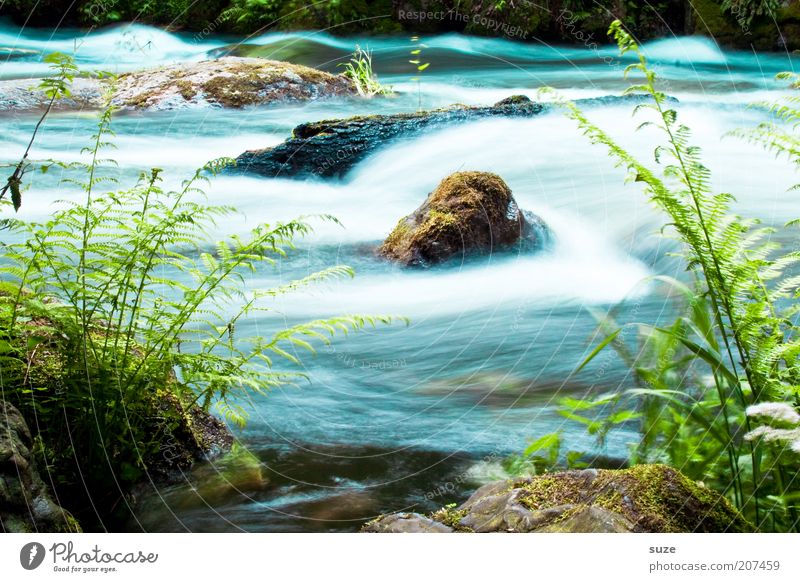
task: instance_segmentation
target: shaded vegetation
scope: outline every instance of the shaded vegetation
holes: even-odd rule
[[[8,0],[1,11],[30,26],[45,26],[68,23],[98,27],[128,20],[196,31],[203,36],[217,32],[253,33],[268,30],[324,30],[336,34],[389,34],[407,31],[433,33],[457,31],[475,35],[504,36],[517,40],[535,40],[592,46],[606,43],[607,22],[616,18],[640,40],[697,32],[709,35],[727,44],[748,48],[752,45],[764,50],[800,47],[800,4],[795,0],[785,4],[772,0],[663,0],[644,3],[627,0],[550,0],[546,2],[511,2],[500,0],[325,0],[311,3],[299,0],[214,0],[210,2],[135,0]],[[420,12],[433,15],[419,17]]]

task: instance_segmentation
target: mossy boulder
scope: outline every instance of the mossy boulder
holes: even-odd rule
[[[149,110],[172,110],[199,107],[239,108],[276,102],[301,101],[357,95],[357,91],[349,78],[286,62],[256,58],[223,57],[196,63],[185,63],[121,74],[112,87],[112,103],[120,109]],[[31,88],[31,81],[22,79],[0,81],[0,109],[19,111],[41,108],[48,100],[41,90]],[[74,80],[71,97],[58,101],[55,108],[65,110],[102,108],[108,86],[105,79],[82,77]]]
[[[753,527],[721,495],[694,482],[672,467],[656,465],[639,465],[623,470],[578,470],[492,483],[480,488],[461,506],[448,506],[429,516],[405,514],[404,522],[426,523],[431,520],[455,531],[465,532],[608,533],[638,532],[659,533],[701,532],[708,533],[753,531]],[[366,525],[364,531],[376,532],[393,531],[398,518],[391,516],[382,516]],[[406,529],[413,526],[404,523]]]
[[[687,32],[707,35],[721,45],[749,50],[780,51],[800,49],[800,2],[796,0],[785,1],[772,13],[755,17],[750,22],[729,10],[722,10],[720,0],[693,0],[690,5],[690,25]]]
[[[353,84],[348,78],[285,62],[254,58],[225,57],[193,64],[184,64],[122,75],[115,86],[114,102],[124,107],[151,109],[173,109],[196,105],[207,105],[232,108],[288,101],[303,101],[321,98],[356,94]]]
[[[26,422],[19,410],[4,400],[0,400],[0,531],[8,533],[44,532],[75,533],[82,531],[79,524],[70,513],[55,502],[50,491],[43,481],[37,469],[33,453],[34,439]]]
[[[540,218],[519,209],[510,189],[497,174],[482,172],[457,172],[445,178],[418,209],[400,221],[378,251],[381,256],[405,266],[427,267],[458,257],[481,254],[489,254],[515,247],[522,249],[536,248],[544,242],[546,230]]]
[[[130,364],[147,370],[134,384],[120,386],[106,365],[90,358],[75,365],[81,351],[75,339],[74,313],[70,307],[52,299],[40,299],[23,290],[19,298],[22,314],[9,333],[0,338],[0,366],[5,388],[0,404],[16,411],[15,415],[0,416],[0,430],[21,435],[12,442],[23,443],[30,457],[9,454],[17,449],[9,444],[0,448],[0,466],[7,457],[17,465],[20,458],[32,465],[33,459],[48,467],[48,484],[55,498],[74,515],[86,530],[109,526],[130,505],[128,501],[139,484],[162,484],[182,480],[187,471],[204,461],[216,458],[231,450],[235,439],[226,424],[192,402],[192,396],[179,382],[170,366],[153,357],[144,362],[141,347],[136,345],[129,349]],[[0,322],[7,325],[8,305],[17,300],[16,287],[0,283]],[[105,322],[99,322],[94,330],[95,340],[108,333]],[[0,514],[4,496],[10,498],[4,486],[0,485]],[[55,511],[42,501],[39,505],[48,516]],[[3,421],[7,416],[12,429],[6,430]]]

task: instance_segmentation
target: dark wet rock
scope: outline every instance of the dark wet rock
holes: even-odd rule
[[[551,533],[558,532],[581,533],[641,532],[660,533],[685,532],[753,532],[752,526],[720,495],[692,481],[673,468],[662,465],[639,465],[625,470],[605,470],[587,469],[491,483],[480,488],[461,506],[447,506],[428,518],[456,531],[471,532],[528,532]],[[394,515],[382,516],[365,526],[365,530],[381,532],[397,520]]]
[[[257,457],[239,442],[235,442],[227,451],[206,462],[191,464],[182,471],[179,478],[175,478],[170,481],[161,481],[142,483],[135,487],[129,498],[139,521],[153,519],[147,511],[155,504],[164,504],[169,506],[171,511],[184,511],[198,508],[219,506],[232,500],[247,497],[268,487],[270,480],[264,473],[264,467]]]
[[[454,531],[453,528],[416,513],[401,513],[386,516],[365,525],[363,531],[369,533],[450,533]]]
[[[457,172],[444,179],[420,207],[411,214],[401,219],[379,250],[381,256],[406,266],[428,267],[459,256],[491,253],[517,246],[530,249],[543,245],[546,229],[540,218],[519,209],[509,188],[498,175],[482,172]]]
[[[254,58],[223,57],[219,59],[174,65],[120,75],[113,87],[112,103],[121,109],[152,110],[171,110],[195,107],[218,107],[233,108],[291,101],[305,101],[326,98],[357,95],[352,82],[342,75],[335,75],[304,66],[278,61]],[[43,92],[36,88],[37,80],[24,79],[0,81],[0,110],[29,110],[43,107],[47,100]],[[55,104],[56,110],[95,109],[103,107],[104,93],[108,87],[106,79],[78,78],[73,83],[71,96]]]
[[[21,413],[12,405],[0,399],[0,531],[11,533],[38,532],[80,532],[81,528],[71,514],[56,503],[37,470],[34,460],[32,435]]]
[[[276,147],[245,152],[237,158],[237,165],[228,171],[253,173],[270,177],[306,177],[312,175],[323,177],[343,176],[360,161],[379,148],[396,139],[412,136],[449,125],[491,117],[531,117],[542,113],[546,107],[523,96],[514,96],[487,107],[478,107],[459,105],[428,111],[389,115],[358,116],[344,119],[334,119],[302,124],[295,128],[291,138]]]
[[[163,444],[158,451],[145,457],[143,461],[147,468],[148,482],[152,479],[168,482],[184,480],[186,471],[192,468],[195,464],[220,458],[229,453],[235,444],[235,438],[225,423],[197,406],[188,408],[181,404],[170,388],[159,390],[153,401],[154,410],[146,433],[159,437]]]
[[[341,119],[332,119],[302,124],[295,127],[290,138],[275,147],[246,151],[236,158],[236,165],[227,169],[227,173],[250,173],[268,177],[293,178],[305,178],[313,176],[324,178],[343,177],[361,161],[379,149],[397,140],[405,139],[452,125],[491,118],[532,118],[547,111],[553,106],[543,103],[534,102],[524,95],[515,95],[502,100],[491,106],[469,106],[458,104],[444,108],[410,113],[358,116]],[[583,108],[617,105],[630,106],[644,101],[648,97],[637,95],[601,97],[577,100],[576,104]]]

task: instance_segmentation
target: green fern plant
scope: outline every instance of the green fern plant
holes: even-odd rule
[[[623,54],[632,53],[636,58],[624,74],[640,78],[625,94],[640,96],[634,113],[650,116],[639,127],[654,129],[664,140],[654,151],[655,168],[643,163],[592,122],[573,103],[560,102],[591,142],[604,146],[617,164],[628,169],[628,180],[641,185],[653,203],[667,215],[670,235],[677,239],[694,287],[670,281],[687,299],[687,308],[670,328],[635,324],[644,339],[639,353],[624,355],[641,385],[611,396],[634,404],[629,410],[639,415],[641,431],[650,439],[633,459],[650,460],[656,451],[680,468],[703,476],[728,496],[758,527],[779,531],[799,529],[797,503],[776,502],[792,497],[798,486],[786,474],[786,467],[767,462],[761,441],[743,439],[751,430],[747,407],[762,402],[796,402],[800,388],[800,336],[796,323],[799,278],[790,272],[800,257],[797,252],[783,252],[770,236],[775,230],[760,226],[757,221],[744,219],[731,213],[732,194],[711,192],[709,170],[703,165],[700,149],[690,143],[690,129],[680,123],[669,98],[658,88],[658,78],[637,45],[616,20],[609,29]],[[602,320],[608,333],[578,369],[582,369],[606,348],[613,347],[624,354],[627,349],[613,320]],[[784,134],[763,126],[752,135],[774,149],[788,143]],[[666,428],[670,438],[653,437]],[[784,153],[794,155],[790,146]]]
[[[172,423],[171,418],[157,419],[166,409],[219,411],[229,422],[244,425],[248,415],[243,403],[276,387],[301,382],[307,376],[277,363],[300,364],[298,352],[313,353],[316,345],[329,343],[335,335],[393,321],[391,317],[347,315],[298,324],[269,335],[246,336],[235,331],[242,320],[255,315],[269,316],[271,299],[307,286],[354,275],[350,267],[338,265],[274,288],[250,289],[246,275],[270,266],[291,252],[295,240],[312,231],[308,219],[256,226],[248,234],[215,241],[209,233],[216,220],[235,211],[232,207],[202,203],[202,185],[233,161],[226,159],[211,161],[175,190],[164,189],[159,168],[142,174],[134,186],[121,189],[109,171],[115,164],[105,160],[113,135],[111,127],[113,106],[103,111],[84,163],[56,163],[83,192],[83,203],[64,202],[44,223],[8,218],[7,227],[17,242],[0,242],[0,385],[2,397],[22,409],[43,442],[43,458],[70,493],[91,489],[87,503],[118,503],[117,495],[148,472],[148,460],[162,448],[164,434],[153,434],[153,427]]]

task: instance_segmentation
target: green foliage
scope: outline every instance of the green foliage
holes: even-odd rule
[[[255,289],[247,287],[247,276],[289,255],[295,239],[311,232],[307,220],[258,225],[247,234],[214,241],[209,233],[216,220],[233,212],[234,208],[203,203],[201,186],[233,160],[213,160],[174,191],[163,188],[160,168],[141,175],[134,186],[120,189],[111,175],[114,163],[104,159],[114,133],[111,128],[113,108],[109,106],[102,114],[90,147],[83,150],[90,158],[89,163],[56,163],[83,192],[84,203],[65,202],[43,223],[10,218],[5,224],[19,242],[0,243],[0,384],[5,398],[21,409],[38,434],[48,466],[69,494],[86,489],[89,501],[112,504],[148,471],[148,462],[164,448],[164,441],[181,419],[196,407],[220,412],[228,421],[241,425],[248,418],[243,403],[278,386],[296,384],[306,376],[290,368],[299,363],[298,352],[314,353],[314,344],[328,344],[334,335],[390,322],[392,318],[350,315],[298,324],[269,335],[239,336],[237,326],[249,316],[269,316],[273,298],[310,285],[354,275],[349,267],[338,265],[273,288]]]
[[[422,54],[424,49],[428,48],[426,44],[419,42],[421,41],[420,37],[415,35],[411,37],[412,46],[415,46],[410,52],[411,58],[408,62],[415,67],[416,76],[411,78],[411,81],[417,83],[418,93],[418,109],[422,111],[421,94],[421,74],[430,66],[430,62],[422,62]]]
[[[521,455],[513,455],[503,460],[503,468],[510,476],[539,475],[556,469],[563,465],[561,451],[563,440],[560,433],[555,432],[546,434],[530,442]],[[584,455],[578,451],[568,451],[565,455],[566,467],[570,469],[579,469],[588,466],[582,459]]]
[[[344,68],[344,75],[352,80],[359,94],[363,97],[370,98],[379,95],[387,95],[392,93],[391,87],[385,86],[380,83],[373,69],[372,62],[372,55],[371,51],[362,49],[357,44],[356,49],[348,62],[338,65]]]
[[[665,461],[725,493],[760,528],[779,531],[798,530],[797,484],[786,476],[796,474],[798,459],[777,463],[760,438],[745,439],[745,434],[753,434],[747,407],[773,402],[796,406],[800,389],[800,336],[796,321],[799,278],[790,272],[800,258],[798,251],[784,252],[770,236],[774,230],[734,215],[730,210],[731,194],[711,192],[709,171],[702,163],[699,148],[690,144],[690,129],[678,122],[678,115],[637,45],[617,21],[609,29],[623,53],[633,53],[637,60],[625,72],[640,78],[625,94],[643,96],[634,113],[650,115],[640,128],[653,128],[665,141],[654,150],[655,169],[641,162],[590,121],[573,103],[564,103],[569,115],[592,141],[607,148],[611,157],[629,172],[629,181],[642,185],[652,202],[668,216],[667,232],[679,241],[682,255],[693,280],[693,287],[664,277],[658,279],[678,292],[684,303],[681,316],[668,328],[637,323],[639,350],[632,353],[613,317],[599,317],[607,336],[579,368],[583,368],[603,350],[613,346],[634,372],[637,386],[588,402],[584,406],[612,403],[612,418],[638,422],[643,439],[633,453],[633,462]],[[798,161],[787,131],[762,125],[750,137]],[[787,109],[775,108],[778,118],[789,119],[794,115],[790,102]]]
[[[11,202],[15,211],[18,211],[22,203],[22,179],[29,166],[27,161],[29,154],[40,128],[49,114],[55,102],[59,100],[70,96],[71,84],[78,72],[77,68],[72,57],[63,53],[53,52],[44,57],[44,62],[49,64],[53,75],[42,79],[38,87],[48,99],[45,109],[37,123],[24,153],[19,162],[12,166],[13,170],[7,181],[6,185],[0,190],[0,203],[9,191],[11,195]]]
[[[723,0],[721,4],[722,9],[728,12],[741,24],[749,26],[754,19],[761,16],[772,16],[781,6],[781,0]]]

